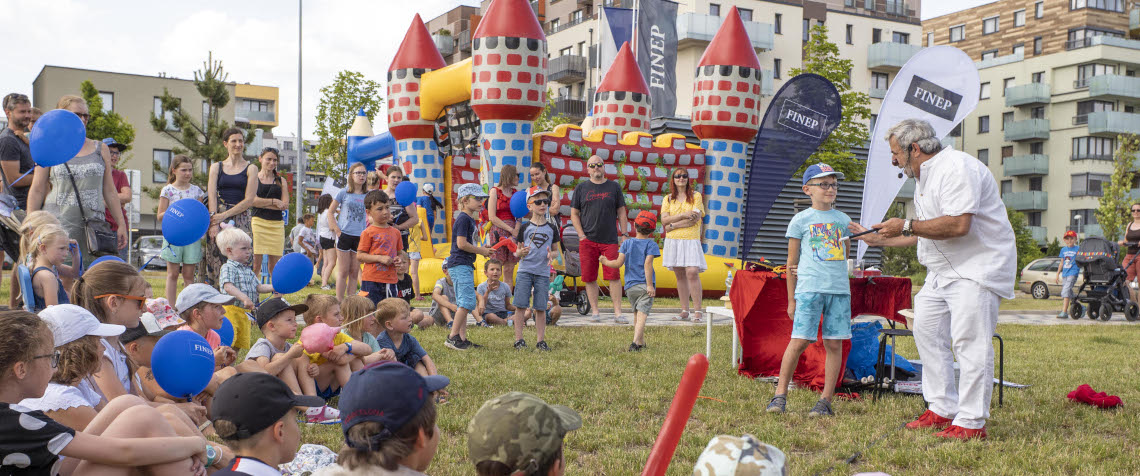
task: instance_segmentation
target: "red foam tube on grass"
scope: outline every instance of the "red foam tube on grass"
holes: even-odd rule
[[[708,368],[708,360],[704,354],[694,354],[688,362],[661,430],[652,448],[648,459],[642,471],[642,476],[663,476],[666,472],[707,374]]]

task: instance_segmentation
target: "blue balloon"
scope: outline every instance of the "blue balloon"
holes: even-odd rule
[[[510,209],[515,218],[519,219],[529,214],[529,210],[527,204],[526,191],[520,190],[513,194],[510,200]]]
[[[397,185],[395,192],[395,199],[398,204],[405,207],[415,202],[416,194],[417,191],[415,183],[408,181],[403,181]]]
[[[88,270],[97,265],[104,262],[113,261],[124,262],[123,258],[113,255],[105,255],[93,261],[86,269]]]
[[[65,163],[76,156],[85,143],[86,135],[86,128],[83,122],[76,114],[64,109],[56,109],[43,114],[36,122],[29,136],[29,144],[32,157],[36,164],[43,167],[49,167]]]
[[[275,291],[282,294],[289,294],[297,292],[305,288],[311,281],[314,271],[314,265],[304,253],[293,252],[283,256],[277,263],[272,272],[272,283]]]
[[[233,325],[228,317],[222,317],[221,328],[216,331],[220,338],[221,345],[226,346],[232,346],[235,335],[235,331]]]
[[[215,360],[212,348],[205,338],[190,330],[178,330],[162,337],[154,346],[151,357],[151,368],[157,382],[164,391],[173,396],[180,398],[190,398],[202,392],[208,385],[214,373]]]
[[[205,205],[201,202],[188,198],[184,198],[175,202],[169,206],[162,220],[162,235],[171,246],[185,246],[199,241],[206,233],[210,224],[210,215]]]

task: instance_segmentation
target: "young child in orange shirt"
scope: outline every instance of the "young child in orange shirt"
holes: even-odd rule
[[[397,268],[399,259],[399,253],[402,249],[402,240],[399,230],[391,226],[391,214],[388,207],[389,197],[383,190],[373,190],[365,196],[364,205],[371,222],[370,226],[364,230],[360,237],[357,258],[364,265],[361,280],[361,289],[374,304],[389,297],[399,297]]]

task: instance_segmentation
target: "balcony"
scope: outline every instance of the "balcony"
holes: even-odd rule
[[[1050,134],[1050,124],[1048,119],[1029,119],[1027,120],[1015,121],[1011,122],[1005,127],[1004,136],[1004,140],[1009,141],[1018,141],[1038,139],[1048,139]]]
[[[579,15],[570,18],[569,21],[557,25],[552,27],[548,26],[546,29],[548,35],[552,35],[568,29],[588,21],[592,20],[595,16],[587,16],[579,14]]]
[[[901,43],[884,42],[882,43],[874,43],[868,46],[868,69],[877,70],[897,71],[915,54],[922,48],[920,46]]]
[[[548,77],[549,81],[559,82],[565,84],[573,84],[582,81],[586,78],[587,64],[587,60],[585,57],[576,55],[563,55],[549,60]]]
[[[470,30],[463,30],[458,33],[458,47],[459,51],[471,53],[471,34]]]
[[[1016,192],[1006,193],[1002,195],[1002,200],[1006,206],[1019,211],[1041,211],[1046,209],[1048,205],[1048,201],[1047,192],[1041,191],[1027,191],[1025,192]]]
[[[884,99],[887,92],[887,88],[877,88],[873,87],[869,89],[869,95],[871,98]]]
[[[677,21],[678,48],[689,42],[696,42],[709,43],[723,22],[722,16],[707,15],[689,12],[679,15]],[[767,51],[772,49],[774,45],[774,33],[772,24],[750,21],[744,21],[744,26],[754,48]]]
[[[1013,156],[1005,159],[1003,167],[1005,176],[1018,176],[1047,175],[1049,171],[1048,155],[1038,154],[1029,154],[1031,155]]]
[[[587,111],[587,102],[584,98],[558,97],[553,100],[553,106],[552,115],[562,115],[576,123],[580,122],[586,117]]]
[[[1042,226],[1027,226],[1028,230],[1035,241],[1039,243],[1046,243],[1047,239],[1047,228]]]
[[[249,121],[267,122],[272,123],[276,121],[275,112],[271,111],[235,110],[235,114],[236,118],[243,118]]]
[[[449,56],[453,54],[455,49],[455,43],[452,36],[449,34],[437,33],[431,36],[434,43],[441,56]]]
[[[897,195],[897,198],[902,199],[912,199],[914,194],[915,186],[915,181],[912,177],[904,182]]]
[[[1089,92],[1089,97],[1111,97],[1125,99],[1140,99],[1140,78],[1120,75],[1100,75],[1085,79]]]
[[[1114,136],[1120,134],[1136,134],[1140,129],[1140,114],[1111,111],[1100,111],[1087,114],[1087,120],[1088,130],[1090,134]]]
[[[1049,103],[1051,94],[1050,85],[1043,83],[1032,83],[1009,88],[1004,91],[1006,107],[1011,107],[1028,105],[1045,104]]]
[[[980,70],[994,67],[1017,62],[1024,60],[1024,52],[1019,52],[1001,56],[995,56],[983,59],[975,62],[976,67]]]

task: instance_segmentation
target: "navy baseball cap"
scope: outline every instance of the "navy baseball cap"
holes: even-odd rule
[[[416,416],[425,403],[432,397],[431,393],[446,387],[450,382],[447,377],[438,375],[423,377],[406,365],[396,362],[378,362],[353,373],[350,379],[341,389],[339,405],[343,433],[348,446],[364,450],[375,450],[381,442],[391,437]],[[383,425],[383,431],[368,442],[354,442],[348,438],[348,432],[355,425],[364,422],[375,422]]]
[[[116,147],[122,150],[126,150],[127,146],[121,143],[117,142],[114,138],[109,137],[102,140],[102,142],[109,147]]]
[[[803,184],[806,185],[811,180],[817,178],[834,175],[835,175],[839,181],[845,179],[844,174],[835,170],[830,166],[823,163],[819,163],[810,166],[805,172],[803,178]]]

